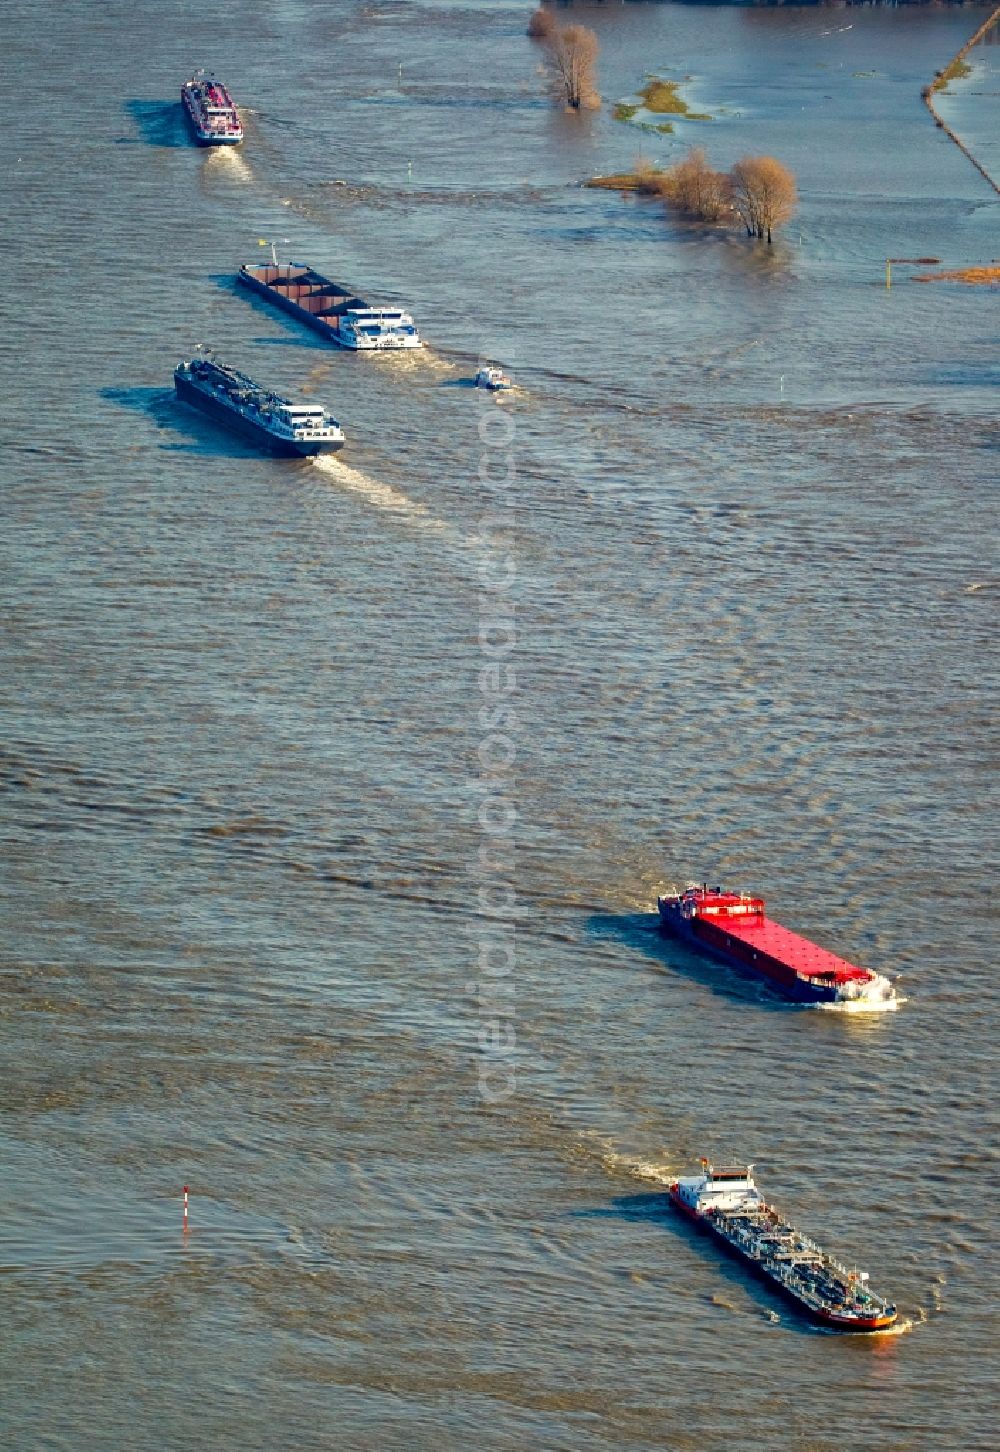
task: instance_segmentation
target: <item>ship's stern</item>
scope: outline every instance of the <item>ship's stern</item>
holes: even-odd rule
[[[300,457],[313,457],[323,454],[333,453],[343,449],[345,442],[345,438],[342,433],[340,437],[327,440],[295,443],[294,450]]]
[[[897,1010],[900,1002],[894,983],[883,975],[872,972],[866,980],[854,980],[837,986],[832,1006],[846,1012],[889,1012]]]
[[[681,920],[680,907],[680,898],[676,893],[657,896],[657,907],[661,927],[673,932],[678,932]]]

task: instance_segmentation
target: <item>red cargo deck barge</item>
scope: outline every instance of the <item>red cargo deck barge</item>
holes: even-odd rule
[[[658,898],[661,926],[687,942],[765,978],[797,1001],[836,1005],[871,1011],[897,1007],[894,986],[883,976],[845,960],[767,917],[763,898],[710,888],[706,885]]]

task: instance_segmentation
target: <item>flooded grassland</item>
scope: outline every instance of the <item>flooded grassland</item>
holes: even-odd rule
[[[7,19],[19,88],[5,100],[10,218],[3,554],[3,831],[0,1128],[6,1173],[4,1445],[15,1450],[152,1448],[723,1449],[840,1449],[869,1440],[913,1452],[989,1446],[987,1351],[997,1312],[987,1264],[988,1048],[997,1017],[987,887],[991,870],[989,661],[998,582],[991,541],[997,468],[995,292],[885,276],[886,257],[939,257],[943,268],[989,264],[997,255],[997,198],[928,116],[919,91],[986,10],[572,6],[599,35],[602,111],[569,117],[548,102],[521,4],[304,3],[74,7],[59,19],[18,0]],[[903,1335],[839,1339],[813,1330],[665,1212],[664,1184],[700,1154],[746,1156],[781,1209],[900,1303]],[[658,886],[706,875],[763,892],[778,919],[902,981],[905,1007],[875,1020],[805,1012],[659,938],[651,912]],[[776,154],[795,172],[802,204],[771,249],[679,221],[648,200],[584,188],[586,178],[677,159],[694,139],[725,169],[744,153]],[[202,341],[255,379],[330,404],[349,436],[344,453],[318,464],[267,459],[172,398],[172,367]],[[408,305],[429,345],[418,357],[364,358],[341,353],[234,286],[262,239],[360,291]],[[176,96],[195,63],[218,70],[242,107],[248,139],[237,153],[195,149]],[[936,104],[985,161],[998,136],[995,45]],[[677,82],[696,113],[652,142],[611,114],[652,75]],[[518,389],[497,403],[466,386],[480,358],[511,368]],[[191,1230],[181,1236],[180,1188],[191,1185]]]

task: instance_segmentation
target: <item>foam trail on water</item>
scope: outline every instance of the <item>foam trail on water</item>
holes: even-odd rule
[[[422,347],[414,349],[380,350],[364,355],[376,357],[379,362],[400,372],[407,372],[412,374],[425,373],[455,376],[463,371],[452,362],[443,357],[425,343]]]
[[[677,1171],[668,1165],[645,1160],[621,1153],[615,1149],[612,1141],[592,1131],[586,1131],[577,1136],[580,1146],[585,1152],[597,1155],[606,1172],[612,1175],[626,1174],[635,1179],[668,1187],[677,1179]]]
[[[907,1001],[904,997],[898,996],[891,999],[870,1001],[864,1000],[852,1000],[830,1003],[818,1003],[802,1005],[807,1009],[828,1012],[835,1012],[849,1014],[870,1014],[896,1011],[900,1005]]]
[[[481,561],[486,544],[478,534],[467,535],[455,526],[437,517],[427,505],[412,499],[401,490],[376,479],[341,461],[339,456],[321,455],[310,461],[332,486],[348,491],[363,499],[382,514],[393,519],[406,528],[433,537],[440,542],[439,553],[448,558],[453,569],[464,576],[478,579],[477,563]]]
[[[669,1187],[677,1179],[677,1172],[668,1166],[611,1154],[605,1161],[608,1168],[617,1173],[624,1171],[636,1179]]]
[[[244,184],[252,182],[253,174],[249,165],[233,146],[218,146],[211,149],[206,158],[206,166],[215,169],[220,173],[228,173],[229,179],[236,180]]]
[[[374,479],[333,456],[317,456],[312,463],[334,483],[364,498],[382,512],[392,515],[411,527],[443,535],[452,534],[450,527],[432,515],[428,507],[389,485]]]

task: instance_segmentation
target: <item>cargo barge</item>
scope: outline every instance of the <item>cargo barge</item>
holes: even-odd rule
[[[212,75],[199,70],[181,89],[181,99],[187,117],[199,145],[235,145],[243,141],[244,133],[236,106],[227,88]]]
[[[203,357],[180,363],[173,374],[178,397],[228,427],[246,436],[270,451],[285,456],[308,457],[341,449],[345,441],[344,433],[337,421],[318,404],[296,404],[262,387],[237,370]]]
[[[766,1204],[752,1177],[753,1165],[716,1169],[704,1159],[701,1174],[676,1180],[668,1190],[670,1202],[700,1228],[710,1233],[812,1319],[840,1331],[873,1332],[886,1330],[898,1320],[897,1308],[869,1288],[867,1273],[849,1270],[789,1224],[774,1207]]]
[[[411,314],[397,307],[372,305],[348,288],[301,264],[272,264],[243,264],[238,274],[239,282],[312,328],[328,341],[344,348],[360,351],[381,351],[418,348],[422,343]]]
[[[705,885],[658,897],[657,904],[662,928],[697,949],[765,979],[795,1001],[846,1010],[871,1012],[896,1010],[899,1002],[893,983],[883,975],[848,962],[766,917],[764,899]]]

